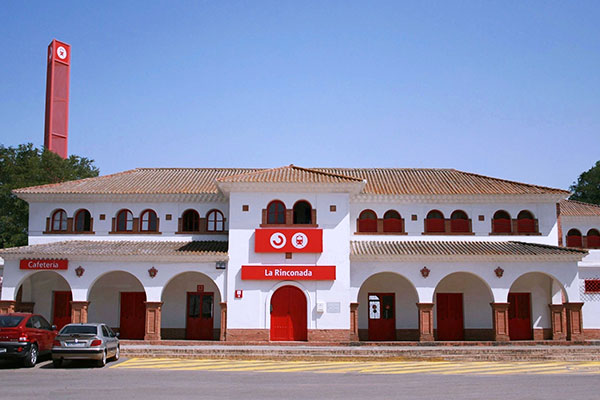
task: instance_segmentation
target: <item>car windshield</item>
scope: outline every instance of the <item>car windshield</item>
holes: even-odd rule
[[[6,316],[0,316],[0,328],[5,327],[16,327],[23,320],[23,316],[8,316],[4,315]]]
[[[60,332],[60,334],[97,334],[97,327],[95,326],[88,326],[82,325],[84,326],[76,325],[68,325],[63,328]]]

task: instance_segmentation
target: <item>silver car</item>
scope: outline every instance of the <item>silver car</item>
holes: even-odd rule
[[[52,358],[54,367],[60,367],[64,360],[95,360],[98,367],[102,367],[106,364],[107,359],[118,360],[120,355],[120,347],[118,337],[107,325],[100,323],[87,323],[83,324],[69,324],[64,326],[55,338],[52,347]]]

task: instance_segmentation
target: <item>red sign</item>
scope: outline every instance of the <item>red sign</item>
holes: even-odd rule
[[[255,229],[255,252],[260,253],[269,252],[292,253],[322,253],[323,249],[322,229]]]
[[[20,269],[29,270],[68,270],[68,260],[41,260],[25,259],[21,259],[20,262]]]
[[[49,46],[48,50],[49,54],[49,61],[58,61],[66,64],[70,64],[70,56],[71,46],[63,42],[58,41],[54,39]]]
[[[242,266],[242,271],[241,276],[242,280],[335,280],[336,276],[335,266]]]
[[[243,296],[243,290],[235,290],[235,298],[237,299],[241,299]]]

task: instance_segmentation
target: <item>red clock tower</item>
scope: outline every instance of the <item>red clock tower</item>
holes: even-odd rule
[[[63,158],[67,158],[68,154],[68,117],[71,46],[65,43],[53,40],[48,47],[47,77],[46,100],[44,146],[48,149],[54,152]]]

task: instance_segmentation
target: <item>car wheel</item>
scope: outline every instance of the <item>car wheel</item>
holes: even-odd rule
[[[32,367],[36,365],[38,356],[38,348],[36,344],[32,344],[29,352],[25,358],[23,362],[24,366],[27,367]]]
[[[52,361],[54,369],[55,368],[60,368],[62,365],[63,360],[61,359],[53,359]]]
[[[97,366],[101,368],[105,366],[106,364],[107,358],[106,351],[107,350],[103,351],[101,360],[98,360],[97,362]]]
[[[112,360],[115,361],[119,360],[120,354],[120,348],[121,347],[117,346],[114,357],[113,356]]]

